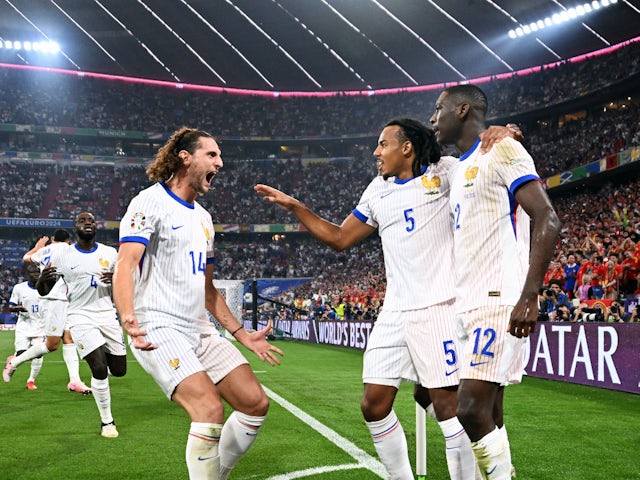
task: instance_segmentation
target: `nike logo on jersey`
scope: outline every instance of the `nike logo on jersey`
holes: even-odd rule
[[[458,368],[454,369],[453,371],[449,372],[445,372],[445,375],[448,376],[449,376],[453,374],[459,370]]]
[[[73,270],[77,268],[78,267],[80,266],[78,265],[77,265],[73,267],[70,267],[70,270]]]
[[[475,362],[471,361],[470,364],[471,367],[479,366],[480,365],[489,363],[489,361],[479,362]]]
[[[218,457],[216,456],[203,457],[199,456],[197,459],[199,460],[197,461],[203,461],[210,460]]]
[[[390,192],[386,192],[380,195],[380,197],[381,199],[386,197],[387,196],[388,196],[393,193],[395,192],[391,191]]]
[[[172,224],[172,230],[176,230],[182,228],[184,225],[173,226]]]

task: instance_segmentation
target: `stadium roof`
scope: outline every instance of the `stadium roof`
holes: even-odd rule
[[[0,0],[0,40],[36,41],[51,40],[60,43],[59,54],[0,48],[0,63],[39,66],[219,87],[281,92],[296,91],[316,92],[357,90],[365,91],[463,81],[542,65],[599,50],[640,36],[640,0],[603,1],[513,0]],[[537,21],[538,30],[512,40],[507,31],[519,27],[526,30]],[[566,17],[567,21],[550,25],[554,14]],[[613,3],[595,10],[595,4]]]

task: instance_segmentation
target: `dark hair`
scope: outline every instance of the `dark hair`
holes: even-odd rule
[[[70,234],[67,230],[63,229],[57,229],[56,231],[55,229],[53,236],[53,240],[57,242],[65,242],[70,239],[71,235]]]
[[[412,172],[414,176],[419,176],[423,168],[430,164],[438,162],[442,154],[441,148],[436,139],[433,130],[421,122],[417,120],[409,118],[397,118],[388,122],[385,127],[392,126],[396,126],[400,127],[397,134],[400,141],[409,141],[412,145],[416,155],[412,167]]]
[[[469,104],[472,110],[478,110],[484,117],[488,110],[488,101],[484,92],[477,86],[469,84],[463,84],[450,87],[444,90],[448,95],[454,97],[459,100]]]
[[[193,154],[200,145],[200,137],[213,137],[208,133],[201,130],[186,127],[182,127],[173,133],[164,146],[159,149],[152,164],[147,168],[146,172],[150,180],[155,181],[166,181],[184,164],[178,153],[183,150]]]

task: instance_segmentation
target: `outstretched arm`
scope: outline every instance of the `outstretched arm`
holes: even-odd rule
[[[268,201],[276,204],[285,210],[293,213],[314,237],[337,251],[345,250],[365,238],[376,230],[359,220],[352,214],[346,217],[341,225],[334,224],[316,214],[298,200],[270,186],[259,184],[253,188],[256,192]]]
[[[112,279],[113,293],[114,302],[118,311],[122,327],[132,340],[134,348],[145,350],[152,350],[158,348],[145,339],[146,331],[140,329],[134,310],[134,298],[135,286],[133,277],[135,270],[138,266],[146,247],[140,243],[129,242],[121,244],[119,250],[115,268]]]
[[[538,292],[550,261],[554,253],[560,229],[560,222],[547,194],[539,181],[530,181],[519,188],[515,194],[516,200],[523,208],[531,218],[533,227],[528,271],[522,293],[511,315],[509,330],[511,334],[520,338],[525,337],[535,330],[539,307],[538,300]]]

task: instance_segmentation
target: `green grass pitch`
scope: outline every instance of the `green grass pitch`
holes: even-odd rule
[[[129,355],[129,372],[122,378],[111,378],[112,409],[120,434],[118,439],[106,439],[99,436],[100,421],[93,397],[66,392],[67,375],[61,352],[46,355],[35,392],[25,388],[29,365],[20,366],[10,384],[0,384],[0,478],[9,480],[98,479],[188,479],[183,455],[190,421],[185,413],[166,399],[155,384]],[[343,441],[364,452],[364,456],[378,460],[359,410],[362,352],[326,346],[286,341],[276,341],[286,354],[281,367],[272,367],[245,352],[263,385],[287,403],[288,409],[273,399],[267,419],[253,447],[237,466],[230,478],[248,480],[302,478],[330,480],[371,480],[381,478],[360,463],[344,447]],[[519,479],[562,480],[640,479],[640,396],[594,388],[525,377],[522,385],[509,387],[505,396],[505,418],[511,441],[513,459]],[[427,480],[448,479],[444,452],[444,443],[438,426],[429,418],[427,422],[428,466]],[[404,385],[398,395],[395,408],[407,435],[411,459],[415,463],[415,411],[410,385]],[[0,361],[13,352],[13,332],[0,332]],[[313,419],[310,426],[291,412],[291,405]],[[89,384],[90,375],[87,365],[81,361],[82,379]],[[307,471],[307,477],[295,476],[302,471]],[[326,428],[323,436],[317,425]]]

